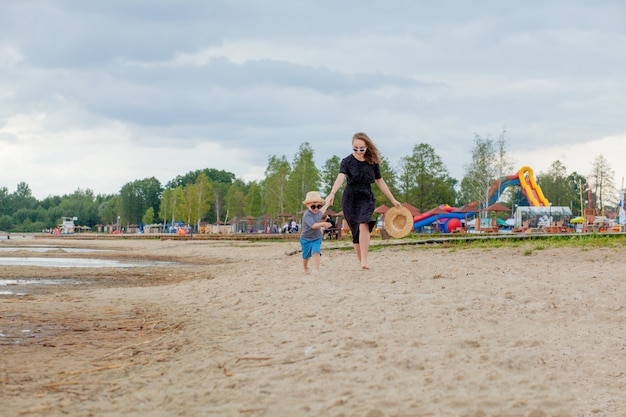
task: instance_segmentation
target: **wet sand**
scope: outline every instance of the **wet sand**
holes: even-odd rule
[[[18,239],[0,244],[24,246],[23,250],[0,253],[0,257],[37,256],[180,262],[174,265],[124,268],[61,268],[26,266],[0,266],[0,278],[78,280],[84,284],[28,285],[19,289],[27,294],[0,295],[0,414],[10,416],[368,416],[626,416],[626,249],[548,248],[529,242],[517,247],[492,249],[457,249],[390,246],[370,253],[370,271],[361,271],[352,250],[330,249],[350,244],[324,241],[321,274],[302,274],[300,256],[284,254],[298,248],[297,242],[165,241],[60,241],[56,239]],[[57,245],[55,250],[33,253],[28,245]],[[95,252],[66,252],[61,247],[99,249]]]

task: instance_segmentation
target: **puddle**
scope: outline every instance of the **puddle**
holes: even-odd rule
[[[11,252],[24,251],[42,253],[61,250],[68,253],[79,253],[102,252],[107,252],[108,250],[77,248],[54,247],[48,246],[25,246],[23,247],[0,247],[0,252]]]
[[[90,258],[57,258],[27,257],[0,257],[0,266],[23,266],[46,267],[69,268],[75,267],[92,268],[101,268],[110,267],[114,268],[139,267],[146,267],[170,265],[176,264],[175,262],[153,261],[140,262],[140,261],[133,262],[129,261],[109,260]]]
[[[0,279],[0,295],[14,295],[23,296],[28,294],[26,292],[10,289],[6,289],[2,287],[18,287],[38,285],[80,285],[86,283],[83,281],[72,279]]]

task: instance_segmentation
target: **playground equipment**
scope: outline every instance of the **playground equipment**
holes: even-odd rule
[[[520,187],[530,206],[542,208],[547,208],[549,215],[558,213],[562,215],[572,215],[552,206],[554,212],[550,212],[550,203],[545,197],[539,185],[536,183],[533,171],[529,166],[524,166],[515,173],[495,181],[488,190],[487,195],[487,205],[492,205],[497,202],[499,197],[507,187],[516,186]],[[438,230],[444,233],[449,233],[461,227],[461,219],[466,219],[477,214],[481,210],[459,212],[456,208],[445,205],[441,205],[421,215],[414,217],[414,230],[416,231],[432,225],[435,223]],[[478,208],[485,207],[485,202],[476,201],[470,204]],[[522,212],[517,216],[516,214],[517,223],[521,223]]]
[[[519,171],[500,180],[495,181],[488,191],[488,198],[489,204],[495,203],[499,197],[508,186],[520,186],[522,192],[531,206],[541,206],[548,207],[550,204],[543,194],[540,186],[536,183],[533,171],[530,167],[524,166]]]
[[[442,205],[421,215],[414,217],[414,230],[417,230],[433,224],[437,222],[439,231],[444,233],[448,233],[461,227],[461,219],[464,219],[468,216],[476,214],[472,212],[465,213],[455,212],[456,208],[446,205]]]

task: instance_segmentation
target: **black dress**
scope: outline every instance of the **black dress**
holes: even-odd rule
[[[342,207],[345,218],[351,230],[354,238],[358,239],[359,224],[364,223],[370,224],[370,231],[375,223],[372,218],[376,203],[371,188],[371,184],[377,179],[382,178],[379,164],[370,164],[364,161],[358,161],[352,154],[341,161],[339,172],[345,174],[347,180],[347,184],[343,193],[342,202]]]

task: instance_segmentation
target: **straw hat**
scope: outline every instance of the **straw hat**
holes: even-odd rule
[[[413,228],[413,217],[408,209],[402,205],[398,207],[394,207],[388,210],[384,218],[384,226],[389,235],[395,238],[402,238],[408,235]]]
[[[311,191],[306,194],[306,198],[302,203],[306,205],[310,203],[315,203],[317,202],[321,203],[325,203],[325,201],[321,196],[320,192],[318,191]]]

